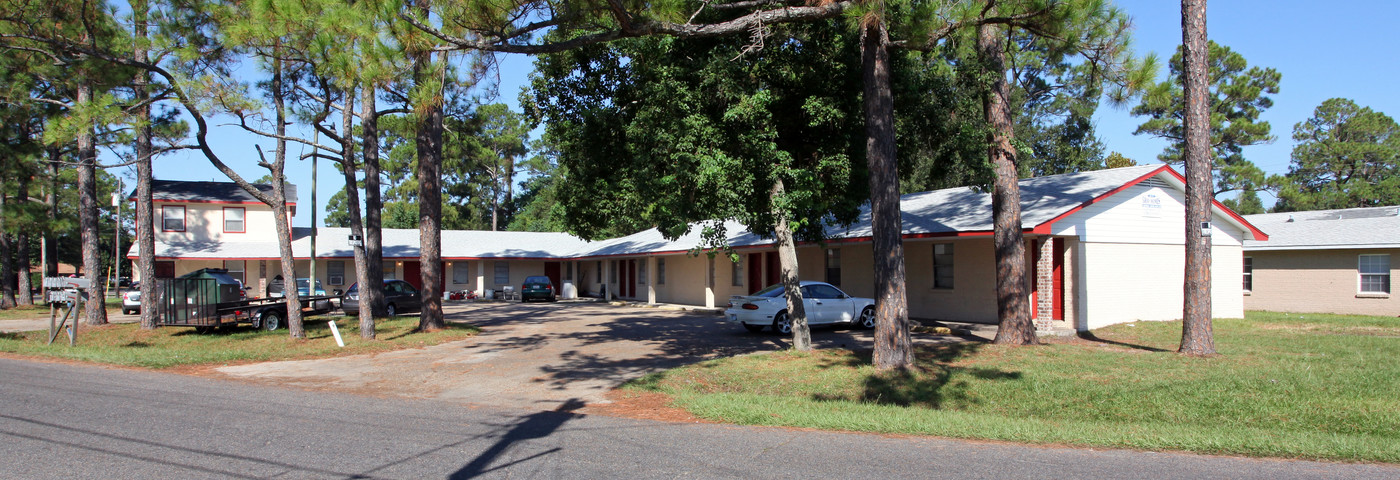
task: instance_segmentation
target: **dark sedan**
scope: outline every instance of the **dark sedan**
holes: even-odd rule
[[[402,280],[384,280],[384,291],[387,315],[393,317],[400,313],[418,311],[421,307],[421,293],[416,287]],[[358,284],[353,284],[343,296],[341,305],[346,315],[358,315],[360,296]]]
[[[521,298],[522,302],[527,302],[534,299],[542,300],[551,302],[556,301],[556,293],[555,288],[548,276],[528,276],[522,284],[521,293]]]

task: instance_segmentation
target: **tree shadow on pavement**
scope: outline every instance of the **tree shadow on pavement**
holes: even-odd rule
[[[585,406],[584,402],[578,399],[570,399],[553,410],[539,412],[522,417],[520,421],[508,426],[508,430],[500,436],[497,442],[480,454],[469,463],[448,477],[453,480],[474,478],[478,476],[560,451],[558,446],[498,465],[492,465],[495,461],[517,444],[534,439],[546,438],[559,429],[564,423],[583,416],[573,412]]]

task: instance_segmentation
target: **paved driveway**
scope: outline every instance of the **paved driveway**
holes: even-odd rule
[[[789,338],[768,334],[751,334],[713,314],[590,303],[482,303],[448,305],[447,321],[476,323],[483,333],[471,339],[425,348],[376,354],[314,360],[273,362],[218,368],[217,372],[228,377],[302,387],[440,400],[485,405],[551,410],[571,400],[592,403],[607,402],[603,394],[621,383],[654,371],[714,358],[789,347]],[[871,348],[872,339],[868,330],[816,328],[812,335],[819,348]],[[946,341],[944,337],[917,337],[922,342]]]

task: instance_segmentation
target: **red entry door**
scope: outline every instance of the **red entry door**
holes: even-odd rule
[[[416,261],[405,261],[403,264],[403,280],[409,283],[420,290],[422,289],[421,272],[420,263]]]
[[[749,253],[747,264],[748,270],[747,275],[748,289],[750,294],[756,293],[766,286],[762,281],[762,254],[758,253]]]
[[[557,291],[562,290],[562,286],[560,272],[560,262],[545,262],[544,266],[545,274],[551,281]]]
[[[1052,293],[1053,297],[1052,318],[1056,320],[1062,320],[1065,318],[1064,305],[1064,277],[1065,273],[1064,266],[1064,238],[1055,238],[1053,241],[1053,256],[1052,260],[1053,268],[1053,284]]]

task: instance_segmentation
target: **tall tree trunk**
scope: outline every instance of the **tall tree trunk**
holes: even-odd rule
[[[0,309],[10,309],[16,306],[15,289],[14,285],[15,275],[12,239],[11,235],[5,231],[4,218],[8,212],[6,212],[7,202],[4,194],[0,191]]]
[[[443,127],[442,95],[444,91],[436,69],[446,67],[433,65],[431,52],[423,51],[413,54],[413,70],[416,89],[432,88],[430,92],[420,92],[417,98],[427,98],[428,105],[416,105],[415,109],[419,118],[415,141],[417,149],[420,229],[420,262],[422,301],[419,330],[427,332],[444,329],[440,281],[442,272],[441,257],[441,242],[442,194],[441,171]],[[415,0],[425,19],[428,15],[428,0]]]
[[[85,124],[77,137],[78,163],[79,216],[80,220],[81,246],[85,276],[90,282],[88,290],[89,295],[86,310],[86,324],[91,325],[102,325],[107,323],[105,304],[104,273],[100,258],[98,214],[96,179],[96,144],[92,126]],[[86,105],[92,101],[92,84],[84,79],[77,88],[76,103],[80,106]]]
[[[144,330],[155,330],[158,309],[152,308],[157,289],[154,265],[154,240],[152,179],[153,131],[151,127],[151,110],[148,104],[139,108],[136,114],[139,124],[135,142],[137,181],[136,221],[137,225],[138,276],[141,281],[140,296],[148,307],[140,308],[140,328]],[[134,33],[137,42],[133,54],[135,61],[143,63],[148,62],[148,51],[145,46],[148,32],[146,25],[148,6],[147,0],[133,0],[131,4],[133,11]],[[133,81],[133,95],[139,101],[148,98],[149,72],[143,69],[137,73]]]
[[[57,238],[53,233],[54,226],[57,221],[58,213],[57,197],[59,168],[62,154],[58,147],[50,147],[48,151],[48,173],[49,185],[45,192],[45,202],[47,209],[44,250],[41,254],[45,263],[45,275],[57,278],[58,274],[57,246],[56,248]]]
[[[978,27],[978,54],[991,78],[991,84],[984,97],[984,116],[991,128],[988,140],[988,154],[996,175],[992,195],[997,300],[999,327],[994,342],[999,344],[1028,345],[1039,343],[1031,320],[1026,286],[1025,249],[1022,227],[1016,151],[1011,142],[1014,136],[1009,109],[1009,90],[1006,78],[1004,33],[999,26],[987,24]]]
[[[364,231],[360,205],[357,175],[355,164],[355,147],[353,133],[353,99],[354,89],[345,91],[344,100],[345,104],[342,108],[342,133],[341,167],[346,183],[345,189],[351,232],[363,239]],[[364,243],[352,247],[353,251],[356,282],[360,287],[361,302],[366,298],[364,293],[370,286],[368,264]],[[363,308],[368,305],[363,303],[358,312],[360,332],[363,339],[374,339],[376,335],[373,313],[369,308]]]
[[[1206,22],[1206,0],[1182,0],[1184,100],[1186,104],[1184,121],[1186,185],[1185,270],[1183,330],[1179,353],[1193,355],[1207,355],[1215,353],[1212,328],[1211,281],[1211,237],[1202,235],[1202,227],[1210,222],[1212,202],[1212,163],[1210,144],[1208,53]]]
[[[775,232],[778,245],[778,253],[781,272],[781,281],[784,287],[794,349],[800,351],[812,351],[811,333],[806,315],[804,299],[800,288],[798,264],[793,234],[787,218],[788,214],[779,208],[780,198],[785,195],[785,185],[780,175],[775,181],[770,191],[770,204],[776,219]]]
[[[365,173],[365,252],[368,270],[368,283],[361,285],[362,305],[368,305],[374,317],[382,317],[386,315],[386,305],[383,290],[384,275],[382,257],[381,201],[379,150],[377,127],[378,115],[376,101],[377,86],[372,82],[367,82],[361,91],[362,143],[363,166]]]
[[[273,60],[272,90],[276,119],[275,131],[278,136],[274,161],[270,170],[273,178],[273,207],[279,244],[281,270],[284,281],[284,295],[287,305],[287,318],[289,334],[292,338],[305,338],[304,328],[292,247],[293,235],[286,202],[285,175],[286,143],[286,125],[285,88],[282,75],[283,61],[280,48],[276,48]],[[314,293],[314,278],[309,283],[309,293]]]
[[[19,275],[18,284],[18,305],[34,305],[30,275],[31,259],[29,229],[24,227],[17,235],[16,256],[16,269]],[[20,175],[15,199],[17,204],[27,209],[30,201],[28,192],[31,179],[31,175],[27,167]],[[27,214],[25,218],[32,218]],[[27,224],[32,226],[32,222]]]
[[[912,363],[912,345],[909,330],[898,172],[897,168],[894,119],[887,34],[883,21],[867,23],[862,32],[862,50],[864,77],[864,109],[867,131],[867,159],[870,175],[872,238],[877,323],[875,333],[874,365],[881,370],[908,368]]]

